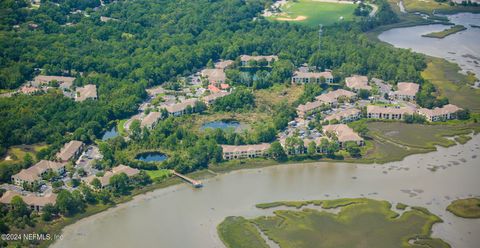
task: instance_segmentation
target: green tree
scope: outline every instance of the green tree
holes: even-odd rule
[[[11,213],[14,218],[19,218],[25,216],[27,216],[27,218],[30,214],[30,210],[28,206],[23,200],[20,196],[14,196],[11,200],[11,202],[10,203],[12,208]]]
[[[313,141],[312,141],[308,144],[307,151],[307,152],[309,156],[314,156],[316,153],[316,143]]]
[[[42,220],[47,221],[47,222],[52,220],[58,213],[58,209],[53,205],[51,204],[47,204],[43,207],[42,212],[42,216],[41,214]]]
[[[112,189],[114,193],[116,193],[124,195],[128,193],[129,191],[129,180],[128,176],[124,173],[122,171],[122,173],[115,175],[110,178],[109,184]]]
[[[279,142],[277,141],[276,141],[272,143],[270,149],[269,148],[269,153],[275,160],[280,161],[282,162],[287,160],[287,156],[283,148]]]
[[[96,189],[101,189],[102,185],[99,179],[95,177],[91,182],[91,185]]]

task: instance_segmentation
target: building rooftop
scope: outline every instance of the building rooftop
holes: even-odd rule
[[[141,123],[141,127],[146,127],[144,126],[150,127],[155,123],[161,118],[161,113],[159,112],[150,112],[149,114],[142,119]]]
[[[338,98],[342,97],[351,98],[355,96],[356,94],[350,91],[348,91],[343,89],[340,89],[323,94],[322,94],[316,97],[317,100],[326,103],[332,103],[338,100]]]
[[[336,120],[340,120],[348,117],[353,115],[357,115],[360,114],[361,111],[359,109],[353,108],[349,108],[351,109],[345,109],[327,116],[324,119],[330,121],[336,119]]]
[[[297,71],[294,73],[294,77],[305,78],[322,78],[320,77],[327,78],[333,78],[333,74],[332,73],[328,71],[324,72],[309,72],[301,71]]]
[[[451,104],[448,104],[440,108],[438,107],[437,107],[433,109],[429,109],[423,108],[418,109],[418,112],[427,116],[437,116],[441,115],[452,114],[462,110],[462,108],[460,108],[455,105]]]
[[[215,68],[219,69],[223,69],[222,70],[233,65],[234,61],[232,60],[221,60],[215,63]]]
[[[274,55],[260,56],[242,55],[240,57],[241,62],[242,61],[247,62],[252,60],[259,61],[263,59],[264,59],[269,62],[273,61],[274,60],[278,60],[278,56]]]
[[[81,148],[83,144],[81,141],[73,140],[69,142],[63,145],[65,146],[56,154],[56,157],[62,161],[67,161],[71,159],[77,151]]]
[[[113,167],[111,171],[106,171],[104,175],[101,177],[97,177],[94,175],[90,176],[85,179],[86,182],[90,184],[93,180],[94,178],[98,178],[102,186],[106,186],[110,184],[110,178],[115,175],[119,174],[123,172],[124,173],[129,177],[133,176],[139,173],[140,171],[141,170],[124,165],[118,165],[117,167]]]
[[[394,92],[396,93],[394,94],[400,95],[415,96],[416,94],[419,90],[419,84],[414,83],[410,82],[399,82],[397,85],[398,90]]]
[[[307,112],[315,109],[321,107],[324,103],[320,101],[316,101],[312,102],[307,102],[306,104],[302,104],[297,107],[297,111],[302,112]]]
[[[223,69],[219,69],[218,68],[214,69],[203,69],[201,72],[202,77],[206,77],[211,83],[220,83],[225,81],[226,79],[226,75]]]
[[[74,80],[75,80],[75,77],[56,76],[52,76],[38,75],[33,79],[32,84],[35,84],[33,85],[38,86],[42,84],[47,84],[52,81],[56,81],[61,84],[62,83],[66,83],[71,86],[72,85]]]
[[[342,142],[355,141],[355,142],[364,140],[357,133],[353,131],[353,129],[344,124],[337,124],[335,125],[329,125],[323,126],[323,131],[326,132],[332,132],[336,134],[338,139],[338,141]]]
[[[234,153],[243,152],[263,151],[265,151],[269,149],[270,148],[270,144],[268,143],[261,143],[263,144],[245,145],[241,145],[237,146],[231,145],[222,145],[223,153],[230,152]]]
[[[207,102],[213,101],[217,99],[228,95],[232,93],[230,92],[224,91],[220,91],[216,93],[213,93],[204,97],[203,98],[204,101]]]
[[[24,181],[31,182],[33,182],[40,179],[40,175],[48,169],[57,170],[65,166],[67,164],[66,163],[50,161],[46,160],[42,160],[40,161],[34,165],[26,169],[23,169],[18,173],[12,176],[14,177]]]
[[[192,99],[187,99],[180,103],[175,104],[166,106],[164,108],[170,113],[175,113],[180,111],[184,111],[188,106],[194,107],[197,100],[196,98],[190,98]]]
[[[97,97],[97,90],[96,85],[90,84],[89,84],[82,87],[78,87],[76,90],[76,96],[75,101],[83,101],[89,98],[93,98],[96,99]]]
[[[353,76],[345,78],[346,86],[352,89],[360,89],[371,90],[371,86],[368,85],[368,77],[364,76],[357,75],[353,75]]]
[[[20,196],[27,205],[34,206],[42,206],[42,207],[48,204],[52,204],[53,206],[56,202],[56,199],[57,195],[53,193],[48,194],[44,196],[38,196],[34,194],[32,194],[22,195],[16,192],[12,191],[8,190],[10,191],[6,191],[0,199],[0,203],[6,204],[10,204],[11,201],[14,196]]]
[[[372,105],[368,105],[367,108],[367,113],[387,114],[412,114],[416,111],[414,109],[407,107],[388,107]]]

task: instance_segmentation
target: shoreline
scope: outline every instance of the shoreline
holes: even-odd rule
[[[377,163],[373,161],[336,160],[329,159],[327,160],[308,160],[298,161],[290,160],[284,163],[279,163],[276,161],[263,159],[256,161],[244,162],[246,161],[240,161],[236,164],[222,170],[221,168],[210,168],[188,174],[187,175],[195,179],[201,179],[201,180],[214,178],[237,171],[287,165],[290,166],[319,163],[323,164],[330,163],[343,163],[348,164],[357,163],[360,165],[379,165],[394,162],[402,161],[407,157],[414,155],[419,155],[437,151],[437,147],[444,147],[439,145],[438,144],[434,150],[417,153],[408,155],[400,160],[394,160],[383,163]],[[66,219],[63,223],[58,223],[58,225],[53,228],[51,235],[56,234],[62,234],[64,229],[80,221],[88,221],[95,216],[96,219],[101,214],[105,214],[118,208],[119,209],[126,206],[126,203],[129,203],[143,199],[152,193],[158,190],[173,190],[184,182],[179,179],[174,177],[171,177],[160,183],[155,183],[136,191],[133,191],[132,194],[121,198],[115,202],[115,205],[92,206],[98,208],[81,214],[75,217]],[[40,243],[38,247],[48,247],[56,242],[53,240]],[[454,146],[461,144],[457,143]]]

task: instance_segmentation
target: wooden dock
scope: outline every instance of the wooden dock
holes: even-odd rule
[[[172,169],[172,173],[176,176],[191,184],[196,188],[199,188],[203,186],[202,182],[197,180],[192,179],[173,170]]]

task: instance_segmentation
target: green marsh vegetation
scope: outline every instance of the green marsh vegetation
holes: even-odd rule
[[[468,198],[466,199],[461,199],[453,201],[447,208],[448,211],[459,217],[468,218],[480,218],[480,198]]]
[[[467,29],[465,26],[461,25],[455,25],[451,27],[442,31],[429,33],[429,34],[422,35],[423,37],[436,38],[440,38],[438,39],[444,38],[455,33],[466,30]]]
[[[269,238],[282,247],[294,247],[299,248],[310,247],[409,247],[409,240],[413,240],[413,247],[421,247],[425,245],[432,247],[451,247],[446,243],[439,239],[430,238],[432,225],[443,221],[440,218],[432,214],[427,209],[413,207],[400,215],[391,209],[392,207],[389,202],[360,198],[358,199],[343,199],[319,201],[313,201],[316,205],[320,205],[324,208],[341,208],[337,214],[319,210],[308,209],[308,206],[301,210],[274,210],[274,216],[263,216],[248,220],[241,217],[228,217],[218,226],[218,232],[223,242],[229,247],[244,247],[234,245],[245,242],[262,244],[264,241],[255,226]],[[259,204],[262,208],[284,206],[296,207],[300,204],[309,206],[312,202],[297,202],[293,205],[289,202],[280,202],[269,204]],[[242,235],[247,233],[251,235],[246,236]]]

